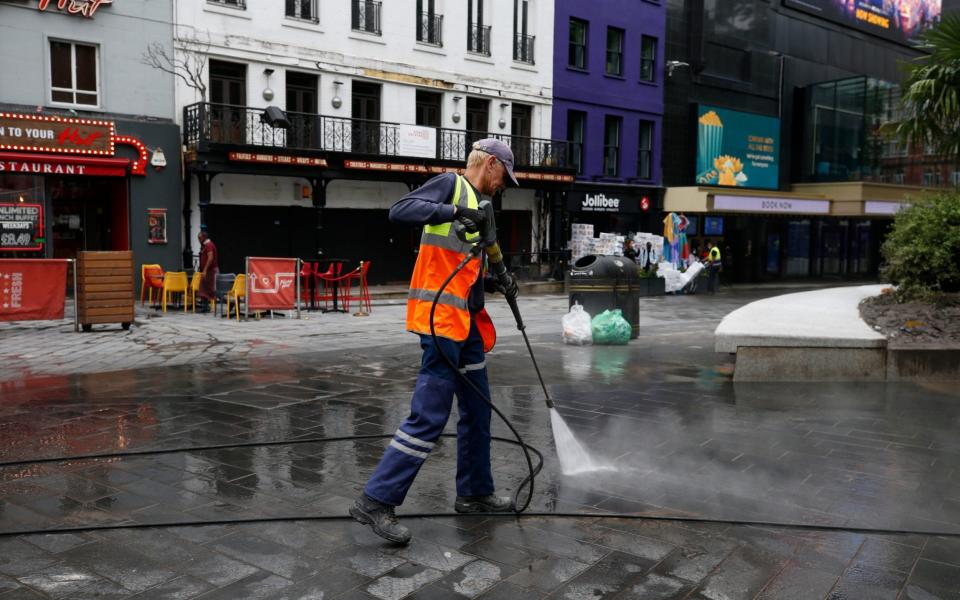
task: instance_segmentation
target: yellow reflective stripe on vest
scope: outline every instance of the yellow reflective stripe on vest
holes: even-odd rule
[[[421,243],[428,243],[463,253],[469,252],[471,244],[479,239],[479,233],[468,233],[467,238],[471,243],[460,242],[450,222],[433,225],[428,225],[424,227]],[[457,175],[454,192],[450,199],[451,204],[464,208],[478,209],[478,200],[471,187],[461,176]],[[448,238],[452,241],[445,244],[435,243],[436,236]]]

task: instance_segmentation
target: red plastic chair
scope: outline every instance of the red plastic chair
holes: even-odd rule
[[[299,275],[300,279],[300,302],[307,303],[315,302],[316,296],[316,285],[315,264],[308,262],[302,262]],[[314,298],[310,299],[310,292],[312,288],[314,292]]]
[[[143,264],[141,270],[141,291],[140,298],[142,306],[146,297],[152,305],[153,302],[154,290],[157,290],[157,302],[159,302],[163,288],[164,272],[163,268],[158,264]]]
[[[346,285],[345,294],[341,295],[341,299],[345,310],[349,311],[350,303],[356,301],[360,306],[361,311],[365,308],[367,313],[370,313],[372,309],[370,296],[367,281],[367,275],[370,265],[370,261],[360,261],[360,266],[342,277],[346,280]],[[353,287],[356,280],[357,287]]]
[[[340,275],[342,267],[342,263],[330,263],[326,271],[321,273],[319,270],[319,263],[315,263],[316,270],[315,270],[317,302],[324,301],[324,310],[329,309],[329,302],[334,301],[334,296],[339,290],[343,279]]]

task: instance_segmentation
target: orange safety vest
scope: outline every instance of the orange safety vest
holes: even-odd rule
[[[406,326],[408,331],[420,334],[430,335],[430,310],[437,292],[443,283],[475,245],[474,241],[462,242],[457,236],[452,223],[425,226],[422,235],[419,250],[408,293]],[[449,283],[440,297],[434,315],[434,328],[437,336],[460,342],[466,340],[469,334],[471,317],[468,306],[470,290],[480,275],[481,265],[479,260],[471,260]],[[454,192],[449,201],[459,207],[477,209],[478,199],[472,187],[463,177],[458,175]],[[495,331],[488,315],[484,309],[475,316],[477,325],[483,339],[485,352],[490,352],[495,342]],[[468,234],[468,240],[479,240],[479,234]]]

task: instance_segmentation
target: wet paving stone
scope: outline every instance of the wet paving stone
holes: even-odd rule
[[[420,355],[411,339],[385,337],[373,347],[120,372],[23,381],[11,388],[0,381],[0,461],[274,441],[284,444],[0,467],[0,598],[332,598],[343,600],[454,598],[506,599],[691,598],[957,598],[960,537],[880,534],[656,520],[658,515],[960,533],[960,443],[953,442],[960,393],[950,388],[900,384],[732,384],[728,357],[714,353],[705,340],[724,313],[757,296],[723,294],[710,299],[693,296],[651,300],[644,313],[642,340],[621,348],[563,346],[555,329],[566,299],[544,300],[557,314],[539,311],[532,319],[532,340],[560,414],[581,442],[612,469],[575,477],[561,474],[546,408],[519,339],[506,335],[488,359],[494,400],[545,459],[530,508],[547,515],[501,518],[459,516],[418,518],[409,515],[451,511],[455,495],[456,442],[444,438],[428,460],[398,514],[415,536],[407,548],[387,544],[368,529],[342,518],[381,455],[387,440],[285,443],[309,438],[390,434],[405,416]],[[295,518],[278,522],[65,533],[38,532],[66,526],[168,523],[262,517]],[[527,471],[517,447],[495,442],[491,452],[498,491],[512,494]],[[651,519],[599,518],[600,512],[645,515]],[[494,420],[494,435],[512,435]]]

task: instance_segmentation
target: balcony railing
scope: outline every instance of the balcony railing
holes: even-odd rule
[[[381,2],[376,0],[351,0],[351,22],[353,30],[380,35],[381,35]]]
[[[358,154],[385,157],[403,157],[400,139],[400,124],[378,121],[289,112],[285,113],[290,126],[286,128],[275,127],[264,121],[264,109],[239,106],[205,103],[197,103],[184,108],[183,130],[184,144],[190,149],[208,150],[210,145],[225,145]],[[465,162],[474,141],[489,137],[496,137],[507,143],[513,150],[516,168],[535,167],[557,169],[572,169],[567,141],[460,130],[437,128],[436,133],[436,159],[461,163]]]
[[[289,18],[318,23],[317,0],[286,0],[285,15]]]
[[[534,48],[535,36],[531,36],[517,33],[514,38],[513,56],[514,60],[531,64],[535,64],[534,57]]]
[[[468,51],[489,56],[491,55],[490,44],[491,30],[491,26],[486,26],[473,23],[469,24],[467,46]]]
[[[442,46],[442,22],[443,16],[429,12],[420,12],[418,15],[417,30],[417,41],[435,45]]]

